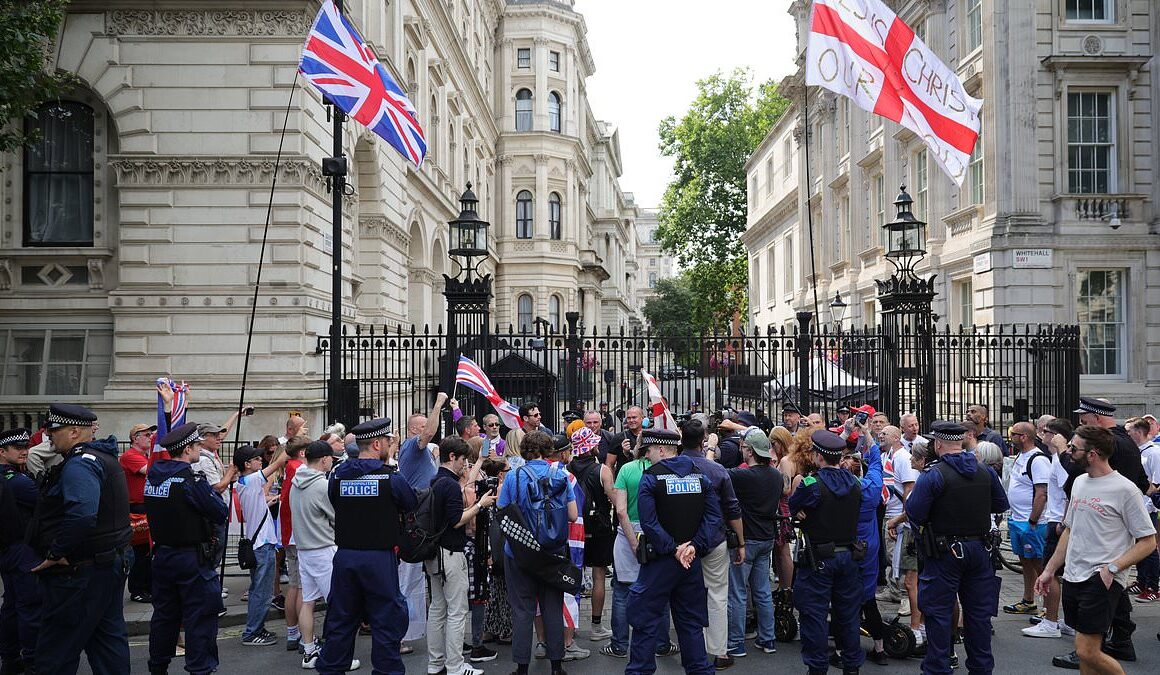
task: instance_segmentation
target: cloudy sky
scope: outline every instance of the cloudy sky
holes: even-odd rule
[[[623,162],[622,188],[635,194],[638,206],[657,207],[671,175],[672,162],[659,153],[657,130],[660,120],[669,115],[681,116],[696,95],[696,81],[718,70],[728,72],[739,66],[751,67],[755,82],[771,78],[778,79],[793,72],[792,53],[795,36],[794,22],[786,11],[790,0],[720,0],[708,3],[698,0],[575,0],[575,8],[586,17],[589,44],[596,64],[596,73],[588,81],[588,95],[595,116],[618,126]]]

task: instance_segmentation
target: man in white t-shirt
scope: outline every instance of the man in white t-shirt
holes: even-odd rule
[[[1160,481],[1160,447],[1152,441],[1151,422],[1145,418],[1133,418],[1126,421],[1125,426],[1128,435],[1140,450],[1142,466],[1149,482],[1147,494],[1155,492]],[[1160,553],[1155,550],[1137,565],[1137,583],[1141,590],[1134,598],[1137,602],[1148,603],[1160,600]],[[1155,527],[1157,523],[1157,508],[1149,497],[1145,497],[1144,504]]]
[[[923,639],[921,612],[918,608],[918,566],[913,533],[902,505],[913,488],[919,472],[913,468],[911,460],[911,449],[923,441],[916,437],[911,445],[906,444],[904,429],[896,449],[891,449],[891,460],[894,476],[894,486],[896,493],[890,497],[898,497],[898,513],[892,516],[888,513],[884,520],[884,535],[888,550],[892,552],[891,561],[895,577],[901,577],[905,593],[899,615],[910,616],[910,625],[920,643]],[[913,426],[917,430],[917,419]]]
[[[1136,485],[1111,468],[1109,460],[1117,445],[1111,433],[1096,426],[1086,425],[1078,428],[1068,447],[1073,464],[1087,472],[1075,479],[1064,523],[1065,529],[1056,551],[1035,583],[1035,590],[1045,592],[1055,571],[1063,566],[1063,606],[1076,631],[1075,646],[1080,668],[1084,673],[1124,673],[1114,657],[1103,652],[1103,639],[1108,630],[1127,581],[1127,570],[1156,548],[1156,529],[1148,517]]]
[[[1046,415],[1039,418],[1036,423],[1037,437],[1048,449],[1051,454],[1051,463],[1047,486],[1047,502],[1041,518],[1046,523],[1047,531],[1045,539],[1044,560],[1050,559],[1056,549],[1064,528],[1062,524],[1067,505],[1067,497],[1064,486],[1069,476],[1061,461],[1061,454],[1066,452],[1067,438],[1063,433],[1072,427],[1069,422]],[[1074,635],[1074,631],[1059,617],[1060,597],[1060,585],[1057,577],[1061,576],[1061,571],[1053,577],[1044,599],[1045,615],[1038,624],[1024,628],[1022,632],[1025,636],[1039,638],[1057,638],[1063,635]]]
[[[909,450],[912,444],[918,437],[920,428],[917,416],[913,413],[905,413],[900,418],[900,428],[902,436],[901,439],[902,446]]]
[[[1011,614],[1029,614],[1034,615],[1038,613],[1033,590],[1035,581],[1042,569],[1047,530],[1047,523],[1042,519],[1047,503],[1047,488],[1051,467],[1050,455],[1037,448],[1034,426],[1028,422],[1018,422],[1012,427],[1011,439],[1018,454],[1012,466],[1008,488],[1008,499],[1010,506],[1008,532],[1012,549],[1020,559],[1023,570],[1024,587],[1021,601],[1003,606],[1004,612]]]
[[[249,592],[246,624],[242,637],[242,644],[248,646],[269,646],[277,643],[276,636],[265,629],[264,621],[273,595],[273,582],[277,569],[276,550],[279,540],[274,520],[271,516],[270,507],[279,503],[278,495],[271,495],[267,485],[270,478],[287,463],[288,456],[281,451],[266,467],[262,467],[262,450],[252,446],[243,446],[235,451],[233,461],[240,474],[238,482],[238,498],[242,508],[243,531],[245,537],[251,540],[257,564],[249,570],[251,582]]]
[[[894,454],[905,450],[901,443],[902,432],[898,427],[887,425],[882,428],[877,437],[882,452],[883,468],[883,493],[884,511],[882,537],[884,555],[888,565],[892,565],[893,553],[896,540],[890,537],[885,524],[903,512],[902,491],[901,483],[896,483],[894,469]],[[877,599],[890,602],[898,602],[900,593],[895,575],[890,573],[887,577],[887,586]],[[906,461],[909,467],[908,457]]]

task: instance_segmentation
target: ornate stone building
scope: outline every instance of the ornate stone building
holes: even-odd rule
[[[323,357],[315,353],[317,335],[328,333],[330,310],[330,199],[319,161],[330,153],[330,124],[319,94],[297,76],[297,61],[318,0],[246,0],[234,2],[75,0],[48,58],[50,66],[78,75],[80,85],[67,98],[45,105],[35,123],[44,140],[23,152],[0,156],[4,180],[0,192],[0,426],[23,421],[55,399],[94,405],[112,432],[152,415],[152,379],[163,374],[190,381],[199,416],[212,419],[235,404],[264,230],[268,229],[246,398],[259,407],[258,423],[275,424],[286,408],[321,411]],[[430,154],[417,171],[376,136],[352,121],[343,140],[353,188],[344,200],[344,318],[353,323],[437,325],[445,322],[441,275],[456,273],[447,256],[447,228],[465,184],[472,181],[490,230],[485,270],[495,275],[494,323],[526,328],[536,315],[561,326],[564,312],[580,311],[587,325],[631,321],[631,244],[609,247],[608,233],[632,229],[637,208],[619,186],[619,155],[612,127],[596,120],[586,99],[585,80],[595,71],[583,19],[568,0],[346,0],[346,13],[411,97],[427,135]],[[275,183],[275,154],[283,149]]]
[[[892,272],[882,255],[882,224],[892,219],[899,186],[904,183],[915,201],[915,215],[929,223],[923,274],[937,274],[935,311],[942,324],[1079,323],[1083,340],[1083,391],[1107,396],[1134,412],[1156,403],[1160,388],[1160,232],[1156,207],[1160,169],[1160,126],[1154,121],[1160,72],[1154,61],[1160,42],[1160,6],[1150,0],[1043,0],[1033,3],[1001,3],[988,0],[887,0],[903,19],[962,78],[969,93],[983,99],[982,135],[961,188],[943,174],[916,135],[817,87],[804,88],[804,61],[811,2],[796,0],[788,8],[798,27],[798,72],[782,84],[795,103],[748,162],[749,227],[743,238],[750,254],[751,322],[760,327],[792,323],[794,311],[813,308],[812,284],[815,279],[823,310],[837,291],[849,307],[846,325],[876,323],[875,281]],[[812,213],[814,239],[811,244],[807,216]]]
[[[655,295],[656,285],[659,281],[677,276],[675,260],[669,255],[662,252],[660,244],[656,237],[656,231],[659,224],[657,209],[642,209],[636,222],[637,230],[637,245],[636,260],[638,267],[636,298],[638,305],[643,309],[644,304]]]

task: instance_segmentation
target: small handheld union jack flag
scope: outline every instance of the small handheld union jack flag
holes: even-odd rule
[[[422,163],[427,147],[424,133],[416,118],[416,110],[401,88],[392,78],[371,49],[345,17],[341,15],[332,0],[326,0],[321,7],[306,41],[299,66],[299,71],[339,108],[385,140],[417,167]]]

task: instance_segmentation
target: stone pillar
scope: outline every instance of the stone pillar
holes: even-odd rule
[[[561,216],[564,220],[562,230],[562,239],[566,241],[572,241],[576,243],[578,248],[583,248],[580,231],[579,212],[577,208],[577,203],[575,179],[575,160],[570,158],[565,161],[565,189],[563,197],[564,201],[561,208]]]
[[[435,276],[429,269],[411,269],[408,276],[408,320],[417,326],[432,325],[438,321],[432,321],[432,288]]]
[[[547,168],[549,157],[544,154],[535,154],[536,178],[534,197],[534,239],[549,239],[548,206],[548,199]]]
[[[492,223],[499,226],[496,230],[497,238],[515,238],[515,207],[513,189],[511,177],[511,168],[512,156],[504,154],[497,158],[498,170],[501,187],[500,193],[495,198],[497,223]]]
[[[533,54],[535,73],[535,89],[533,94],[534,112],[534,120],[533,129],[539,131],[548,130],[547,98],[549,93],[547,81],[548,65],[548,39],[538,37],[534,41],[534,49]]]
[[[495,70],[498,83],[496,89],[499,100],[495,103],[501,114],[498,125],[501,132],[514,130],[514,100],[515,92],[511,90],[511,79],[510,75],[514,62],[514,54],[513,39],[505,38],[502,42],[500,58]]]

